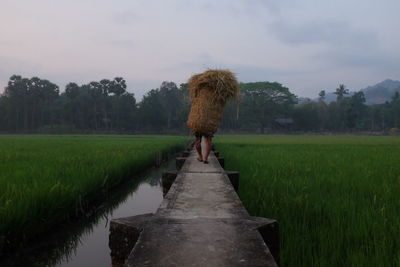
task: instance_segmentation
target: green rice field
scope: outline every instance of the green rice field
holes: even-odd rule
[[[10,237],[17,236],[30,237],[47,230],[53,225],[79,213],[87,203],[88,200],[105,195],[110,188],[129,176],[153,165],[157,157],[172,150],[183,149],[187,141],[187,137],[165,136],[61,136],[12,135],[8,136],[0,136],[0,234]]]
[[[281,259],[282,266],[400,266],[400,137],[338,136],[225,136],[215,138],[217,150],[225,157],[226,169],[240,171],[240,197],[251,215],[277,219],[280,223]]]

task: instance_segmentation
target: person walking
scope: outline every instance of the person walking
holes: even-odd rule
[[[205,134],[199,133],[195,133],[195,147],[198,154],[198,156],[197,160],[204,163],[204,164],[208,164],[208,157],[210,153],[212,146],[212,135],[210,136]],[[202,137],[204,137],[205,145],[204,157],[202,154],[202,148],[201,144],[202,140]]]
[[[212,138],[221,123],[224,107],[227,101],[231,99],[238,99],[240,92],[239,85],[235,76],[230,70],[208,70],[200,74],[196,74],[191,77],[188,82],[189,94],[191,98],[191,107],[187,123],[195,137],[195,147],[198,154],[198,160],[203,163],[207,164],[212,145]],[[203,153],[201,143],[203,136],[205,143],[204,155]]]

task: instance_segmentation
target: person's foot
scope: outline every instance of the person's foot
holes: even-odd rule
[[[197,158],[197,159],[199,162],[203,162],[203,161],[201,158]]]
[[[208,164],[209,162],[206,160],[203,161],[204,164]]]

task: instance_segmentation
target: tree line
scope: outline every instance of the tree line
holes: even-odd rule
[[[72,82],[67,84],[62,93],[57,85],[47,80],[36,77],[29,78],[13,75],[9,80],[3,94],[0,95],[0,131],[7,133],[171,133],[187,133],[186,121],[190,108],[190,101],[187,90],[187,84],[183,83],[178,86],[174,82],[164,81],[159,88],[153,89],[146,93],[141,101],[137,102],[133,94],[127,91],[126,81],[121,77],[100,80],[81,85]],[[383,131],[400,126],[400,96],[397,92],[391,100],[379,105],[366,106],[363,92],[358,92],[347,98],[348,90],[343,84],[336,89],[337,100],[328,104],[324,101],[325,91],[319,92],[319,101],[307,101],[299,104],[298,99],[288,88],[277,82],[255,82],[253,83],[241,83],[241,101],[228,103],[224,111],[224,118],[221,125],[221,131],[230,132],[252,132],[256,133],[277,132],[324,132]]]
[[[400,97],[399,92],[395,92],[391,99],[382,104],[366,105],[365,95],[362,91],[358,91],[351,96],[347,96],[349,92],[345,85],[341,84],[334,93],[336,94],[336,101],[330,102],[329,104],[325,102],[325,91],[323,90],[319,93],[319,97],[318,101],[307,101],[298,105],[293,108],[294,130],[311,131],[349,132],[358,132],[362,131],[379,132],[386,132],[392,129],[394,130],[400,128]]]

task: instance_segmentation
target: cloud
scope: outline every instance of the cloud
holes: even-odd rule
[[[198,72],[202,69],[211,69],[224,68],[224,63],[218,60],[209,53],[205,52],[201,53],[198,53],[187,59],[183,58],[169,65],[157,68],[160,72],[172,72],[185,70],[188,72],[194,71]]]
[[[140,16],[136,13],[131,10],[124,10],[122,11],[116,12],[112,17],[112,19],[115,23],[123,25],[127,25],[131,24],[131,23],[139,20]]]
[[[370,45],[371,44],[377,44],[376,34],[362,30],[357,30],[351,27],[350,24],[343,21],[327,20],[320,20],[318,21],[313,21],[297,24],[290,24],[283,21],[276,22],[269,25],[275,35],[280,39],[285,42],[293,44],[308,44],[323,43],[331,45],[344,46],[350,46],[362,43]]]
[[[231,67],[232,71],[236,73],[238,77],[241,82],[267,81],[275,81],[282,80],[283,77],[288,77],[292,75],[300,73],[304,71],[289,70],[289,69],[282,70],[270,67],[266,67],[251,65],[244,65],[239,64]]]
[[[104,44],[112,46],[119,48],[127,48],[131,49],[134,48],[136,43],[132,40],[128,39],[113,39],[115,40],[104,41]]]
[[[316,45],[322,48],[320,51],[316,51],[312,57],[319,62],[325,62],[326,66],[334,67],[343,66],[365,67],[380,68],[391,68],[400,66],[394,56],[387,53],[383,50],[379,41],[377,33],[369,30],[355,28],[348,22],[337,20],[319,20],[317,21],[310,21],[297,24],[292,24],[282,21],[275,22],[268,25],[268,29],[280,40],[288,45],[297,46],[307,46]]]
[[[399,24],[397,19],[398,1],[383,4],[370,0],[366,0],[358,3],[341,0],[330,2],[314,0],[233,0],[206,0],[190,1],[184,0],[152,1],[139,0],[135,1],[121,0],[117,3],[104,0],[62,1],[40,0],[32,4],[25,1],[23,9],[18,1],[5,1],[0,12],[0,87],[4,86],[10,75],[15,73],[27,77],[38,76],[56,82],[62,90],[66,82],[73,81],[80,83],[118,76],[124,77],[138,96],[151,89],[158,87],[163,80],[172,80],[178,84],[185,81],[192,74],[211,68],[231,68],[242,81],[268,80],[280,82],[304,95],[313,88],[336,86],[336,81],[342,80],[350,87],[368,79],[375,79],[373,83],[388,77],[399,80],[400,66],[399,39],[396,28]]]

